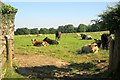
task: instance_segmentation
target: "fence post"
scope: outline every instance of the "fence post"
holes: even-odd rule
[[[12,39],[11,41],[8,36],[5,36],[6,44],[6,50],[7,62],[9,68],[12,68],[12,51],[11,46],[12,48],[11,43]]]

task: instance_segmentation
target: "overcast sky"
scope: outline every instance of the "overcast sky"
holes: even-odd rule
[[[109,4],[109,6],[115,4],[115,2],[114,1],[108,2],[104,2],[106,1],[101,2],[102,0],[99,2],[95,2],[91,0],[91,2],[88,0],[88,2],[77,2],[77,0],[76,0],[73,2],[54,2],[53,0],[49,1],[45,0],[46,2],[45,2],[34,0],[34,2],[28,2],[32,0],[29,0],[27,3],[27,0],[22,1],[14,2],[14,0],[10,1],[6,1],[5,3],[10,5],[18,9],[18,11],[15,18],[15,29],[23,27],[34,28],[48,28],[52,27],[57,28],[59,26],[63,25],[72,24],[76,27],[80,24],[90,24],[90,20],[95,19],[97,19],[99,14],[103,13],[107,8]]]

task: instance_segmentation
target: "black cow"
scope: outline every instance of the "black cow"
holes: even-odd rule
[[[80,34],[82,39],[85,39],[86,38],[86,34]]]
[[[59,42],[55,40],[49,39],[47,36],[43,41],[49,42],[47,43],[54,45],[52,44],[57,44],[55,45],[59,44]]]
[[[61,36],[61,32],[57,31],[56,30],[55,36],[56,38],[54,39],[59,40]]]
[[[104,49],[108,49],[110,44],[111,37],[110,34],[105,34],[105,33],[101,35],[102,48]]]
[[[91,40],[93,38],[89,35],[83,34],[80,34],[82,39],[87,40]]]
[[[102,44],[102,41],[98,39],[94,39],[98,46],[98,48],[101,48]]]

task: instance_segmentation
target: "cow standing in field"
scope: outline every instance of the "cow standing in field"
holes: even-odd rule
[[[45,41],[33,39],[31,40],[33,45],[36,46],[48,46],[49,44]]]
[[[101,35],[102,47],[104,49],[108,49],[110,44],[111,37],[110,34],[105,34],[105,33]]]
[[[55,35],[55,39],[58,40],[59,40],[61,36],[61,32],[57,31],[56,31]]]
[[[47,37],[42,41],[45,41],[52,45],[57,44],[55,45],[59,44],[59,42],[55,40],[50,39]]]
[[[80,53],[97,53],[99,49],[96,42],[93,42],[93,43],[83,46],[79,52]]]

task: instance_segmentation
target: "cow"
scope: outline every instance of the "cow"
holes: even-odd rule
[[[89,35],[87,35],[85,39],[87,40],[91,40],[93,38]]]
[[[98,46],[98,48],[101,48],[102,46],[102,41],[98,39],[94,39]]]
[[[36,46],[48,46],[49,44],[45,41],[33,39],[31,40],[33,45]]]
[[[48,46],[50,44],[48,42],[44,41],[43,40],[43,44],[42,42],[43,46]]]
[[[91,40],[93,38],[89,35],[83,34],[80,34],[82,39],[87,40]]]
[[[99,47],[98,49],[97,43],[93,42],[93,43],[83,46],[79,52],[80,53],[98,53]]]
[[[102,48],[104,49],[108,49],[110,44],[111,37],[110,34],[107,34],[105,33],[101,35]]]
[[[61,32],[57,31],[56,31],[55,35],[55,39],[58,40],[59,40],[61,36]]]
[[[86,34],[80,34],[82,39],[85,39],[86,38]]]
[[[59,44],[59,42],[55,40],[49,39],[48,37],[44,38],[43,42],[44,41],[45,41],[50,44],[52,45],[57,44],[55,45]]]

